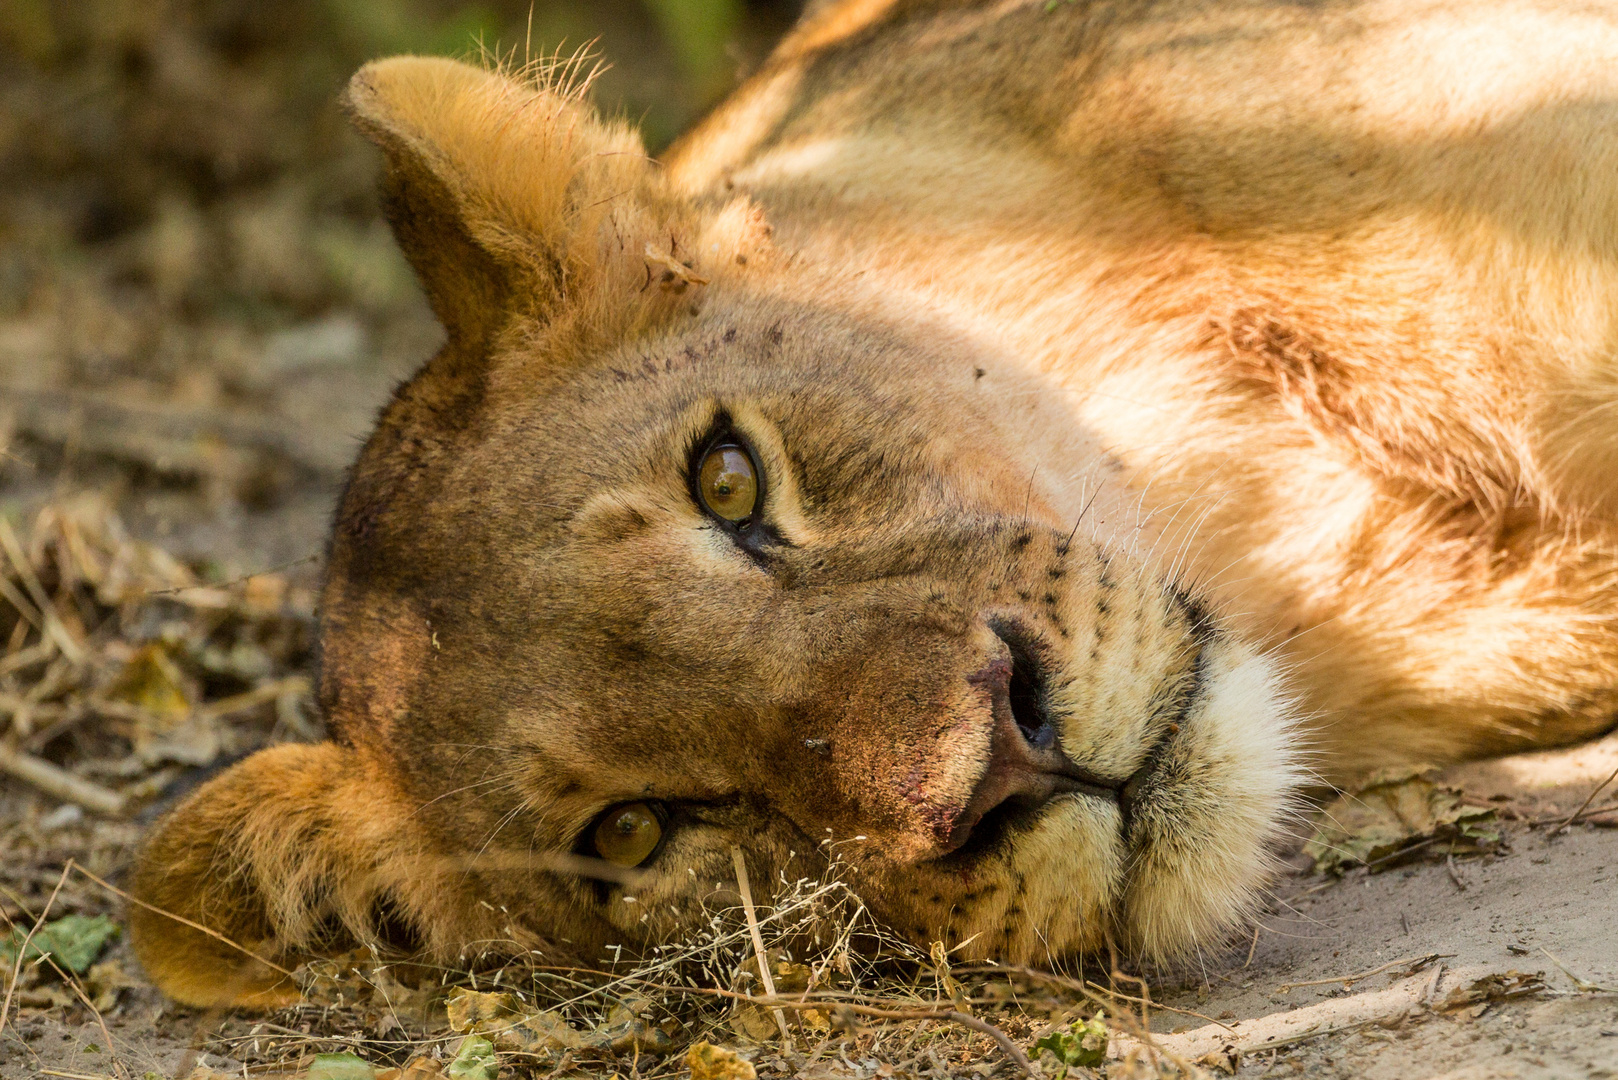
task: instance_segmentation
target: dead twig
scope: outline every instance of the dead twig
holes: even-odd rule
[[[47,761],[0,741],[0,770],[57,798],[77,804],[95,812],[111,816],[121,816],[126,808],[126,799],[119,794],[67,771]]]
[[[1559,816],[1524,819],[1530,828],[1536,828],[1543,825],[1556,824],[1560,827],[1576,824],[1605,815],[1618,812],[1618,802],[1613,802],[1578,812],[1571,817],[1563,817]]]
[[[1450,958],[1455,954],[1426,954],[1418,956],[1400,959],[1354,975],[1281,984],[1274,992],[1284,994],[1293,989],[1311,986],[1341,984],[1346,988],[1350,987],[1355,983],[1402,966],[1409,966],[1408,974],[1415,974],[1438,960]]]
[[[51,660],[56,650],[54,644],[49,641],[44,641],[14,652],[0,660],[0,677]],[[1,582],[6,578],[0,577]]]
[[[1618,777],[1618,767],[1615,768],[1612,773],[1592,790],[1577,810],[1548,833],[1547,838],[1555,837],[1569,827],[1590,805],[1599,794]]]
[[[295,675],[262,684],[247,691],[200,705],[195,709],[194,716],[203,721],[212,722],[275,700],[286,694],[309,692],[309,680],[303,676]]]

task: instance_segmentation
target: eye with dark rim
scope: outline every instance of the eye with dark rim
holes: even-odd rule
[[[712,520],[735,538],[749,546],[779,539],[763,522],[767,485],[765,473],[750,443],[730,425],[729,418],[721,415],[708,436],[696,443],[688,465],[688,484],[693,501]]]
[[[746,534],[757,524],[763,509],[765,490],[764,474],[750,445],[725,423],[699,444],[690,462],[689,477],[692,496],[699,507],[724,526],[738,534]]]
[[[641,866],[652,858],[660,848],[667,833],[668,813],[661,803],[653,801],[638,801],[614,805],[598,817],[582,838],[583,853],[627,869]]]
[[[735,441],[709,447],[703,456],[694,477],[700,502],[708,512],[744,531],[752,524],[760,503],[760,475],[747,448]]]

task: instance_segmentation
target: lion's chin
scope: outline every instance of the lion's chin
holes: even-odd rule
[[[1195,943],[1212,943],[1252,915],[1256,897],[1275,871],[1275,854],[1285,823],[1296,816],[1298,792],[1304,775],[1294,702],[1284,689],[1274,664],[1235,638],[1220,636],[1205,653],[1207,691],[1191,711],[1147,789],[1141,792],[1132,813],[1130,861],[1121,924],[1129,945],[1140,954],[1165,959],[1184,955]]]

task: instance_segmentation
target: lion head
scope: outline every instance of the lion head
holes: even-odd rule
[[[452,955],[474,941],[591,955],[672,940],[699,925],[739,846],[759,887],[836,868],[877,915],[914,940],[970,941],[967,954],[1021,961],[1065,956],[1114,941],[1159,956],[1217,937],[1245,913],[1297,775],[1289,709],[1275,666],[1151,556],[1122,496],[1106,486],[1107,458],[1037,378],[926,322],[876,318],[843,303],[840,283],[802,274],[746,199],[678,199],[629,130],[601,122],[575,97],[451,61],[405,58],[373,64],[356,75],[347,98],[360,127],[385,151],[387,213],[449,336],[441,352],[394,396],[355,466],[336,520],[323,606],[321,698],[333,741],[265,750],[204,787],[165,821],[140,856],[135,894],[272,960],[322,948],[338,933],[371,939],[383,919],[426,951]],[[216,939],[142,907],[134,915],[142,960],[171,995],[191,1001],[277,1001],[276,973]]]

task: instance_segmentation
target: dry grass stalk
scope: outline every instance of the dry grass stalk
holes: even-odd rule
[[[1575,811],[1548,833],[1548,837],[1555,837],[1568,828],[1581,817],[1597,796],[1618,778],[1618,766],[1612,772],[1592,790],[1586,798]]]
[[[33,920],[32,924],[19,947],[7,985],[5,997],[0,1004],[0,1030],[2,1032],[9,1016],[11,1002],[20,977],[21,969],[27,955],[27,951],[35,935],[43,925],[69,874],[68,867],[64,867],[62,873],[39,916]]]
[[[758,923],[745,861],[743,849],[736,845],[732,850],[733,862],[749,930],[762,983],[770,1000],[776,998],[776,991]],[[776,1020],[783,1042],[788,1043],[791,1039],[781,1007],[772,1006],[771,1010]]]

